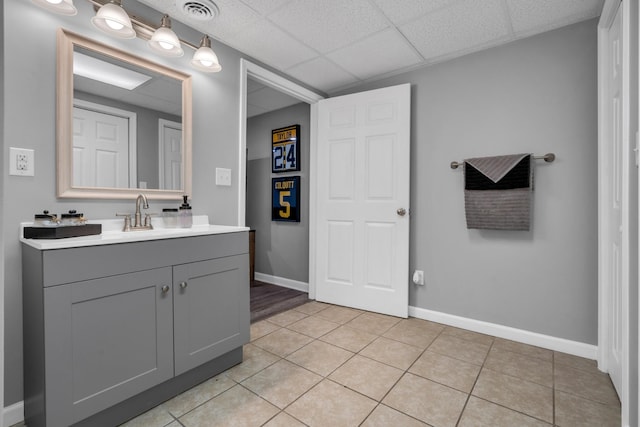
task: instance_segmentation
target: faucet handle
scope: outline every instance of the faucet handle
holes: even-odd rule
[[[153,229],[152,223],[151,220],[151,216],[155,216],[159,214],[155,213],[145,213],[144,224],[145,227],[150,227],[148,228]]]
[[[124,222],[123,231],[130,231],[131,229],[131,214],[129,213],[116,213],[116,216],[120,216],[124,217]]]

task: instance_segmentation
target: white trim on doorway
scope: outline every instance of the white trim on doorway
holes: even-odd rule
[[[309,288],[309,298],[315,299],[315,285],[311,279],[315,273],[315,253],[313,253],[315,228],[314,200],[315,192],[315,170],[314,153],[316,148],[317,128],[317,102],[325,98],[324,97],[300,85],[243,58],[240,65],[240,101],[239,122],[240,126],[238,176],[238,211],[237,226],[244,226],[246,213],[246,164],[247,154],[246,135],[247,113],[247,76],[261,83],[306,103],[310,104],[310,132],[309,151],[311,160],[309,174],[310,189],[309,200],[310,207],[309,230],[310,249],[309,258],[309,275],[310,279]]]

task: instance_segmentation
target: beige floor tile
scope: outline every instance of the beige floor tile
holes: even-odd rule
[[[498,372],[483,368],[472,392],[473,395],[523,413],[550,423],[553,423],[553,389],[514,377],[502,374]]]
[[[352,320],[346,324],[347,326],[370,333],[377,335],[382,335],[401,320],[401,319],[395,317],[383,315],[375,313],[365,312]]]
[[[308,315],[312,315],[330,307],[332,305],[314,301],[303,304],[303,305],[294,308],[293,310],[301,312]]]
[[[383,400],[384,404],[433,426],[440,426],[444,427],[455,426],[462,411],[468,395],[461,392],[412,374],[406,373]]]
[[[286,359],[304,368],[323,376],[327,376],[337,368],[351,358],[355,354],[341,348],[321,341],[316,340],[298,350],[287,357]]]
[[[320,340],[340,347],[355,353],[361,350],[377,338],[377,335],[369,333],[346,326],[342,326],[319,338]]]
[[[503,339],[501,338],[495,338],[493,347],[521,354],[532,357],[540,358],[546,360],[553,360],[553,351],[530,345],[526,344]]]
[[[335,383],[325,379],[287,408],[286,412],[311,427],[350,427],[357,426],[369,415],[376,405],[375,401]]]
[[[561,391],[556,391],[555,398],[556,407],[555,412],[556,417],[555,424],[561,427],[577,426],[584,427],[616,427],[620,426],[621,420],[621,415],[620,408],[616,406],[610,406],[599,403],[568,394]]]
[[[274,363],[281,358],[252,344],[248,344],[244,346],[243,353],[243,362],[233,367],[225,372],[227,376],[237,382],[242,382],[242,381]]]
[[[451,326],[447,326],[442,333],[446,335],[452,335],[465,340],[479,343],[489,345],[493,344],[494,337],[487,335]]]
[[[164,427],[174,422],[174,419],[169,412],[162,404],[125,423],[120,426],[123,427]],[[20,426],[24,426],[24,424],[20,424]]]
[[[295,332],[285,328],[282,328],[252,342],[255,345],[280,357],[285,357],[299,349],[313,340],[311,337]]]
[[[361,426],[362,427],[388,427],[392,426],[403,427],[428,427],[428,425],[419,421],[391,408],[384,405],[378,405]]]
[[[398,369],[365,357],[356,355],[339,368],[329,376],[330,379],[378,401],[382,399],[385,395],[394,385],[403,374],[403,370]]]
[[[192,388],[164,403],[163,405],[174,417],[178,418],[193,409],[236,385],[236,382],[229,378],[225,372]]]
[[[314,338],[318,338],[335,329],[340,326],[340,324],[326,320],[316,316],[310,316],[289,325],[287,328],[297,332]]]
[[[302,319],[308,316],[308,315],[298,311],[293,310],[290,310],[277,314],[266,319],[266,321],[270,322],[283,327],[289,325]]]
[[[330,306],[330,307],[315,314],[315,316],[321,317],[327,320],[337,323],[343,324],[348,322],[363,313],[363,311],[347,307],[337,306]]]
[[[297,420],[284,412],[282,412],[268,422],[262,427],[305,427],[305,424]]]
[[[484,367],[496,371],[540,384],[549,387],[553,387],[553,362],[527,356],[498,348],[493,348],[490,352],[485,362]]]
[[[435,339],[441,331],[441,328],[435,327],[429,322],[417,322],[406,319],[403,319],[386,332],[383,336],[398,341],[423,349],[427,348]]]
[[[257,394],[264,399],[280,408],[284,408],[303,394],[320,381],[323,378],[286,360],[281,360],[244,381],[242,385]]]
[[[466,406],[458,426],[459,427],[550,427],[551,425],[547,423],[481,399],[471,396]]]
[[[422,353],[422,349],[387,338],[380,337],[363,349],[360,353],[362,355],[397,368],[404,370],[408,369],[420,355]]]
[[[439,383],[456,389],[466,393],[470,393],[474,385],[480,371],[481,367],[476,365],[426,350],[416,361],[408,371],[412,373]]]
[[[581,397],[599,402],[608,405],[620,406],[620,403],[617,394],[608,375],[602,372],[592,373],[572,368],[562,365],[557,365],[554,370],[555,386],[556,389],[562,391]]]
[[[279,412],[279,409],[249,391],[240,385],[237,385],[218,396],[183,416],[178,420],[186,427],[251,427],[260,426],[270,419]]]
[[[264,320],[251,324],[250,331],[250,340],[253,341],[265,336],[270,333],[280,329],[280,327],[265,320]]]
[[[577,356],[559,352],[554,352],[554,363],[557,365],[561,365],[585,371],[592,373],[599,373],[597,366],[597,361],[595,360],[584,358]]]
[[[461,360],[478,365],[482,365],[489,350],[490,346],[486,344],[474,342],[462,339],[452,335],[440,335],[428,348],[428,350],[447,356]]]

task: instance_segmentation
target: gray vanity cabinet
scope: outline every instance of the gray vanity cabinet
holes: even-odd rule
[[[203,236],[53,250],[38,250],[23,244],[24,353],[25,357],[25,420],[29,426],[116,425],[242,361],[242,346],[249,341],[249,268],[247,231]]]

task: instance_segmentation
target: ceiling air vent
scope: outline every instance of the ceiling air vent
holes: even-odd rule
[[[220,14],[219,9],[213,1],[209,0],[176,0],[176,4],[179,10],[186,16],[199,21],[207,21],[212,20]]]

